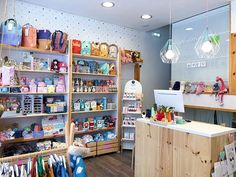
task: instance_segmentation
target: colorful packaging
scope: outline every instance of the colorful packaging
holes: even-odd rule
[[[91,55],[98,56],[100,55],[100,51],[99,44],[98,42],[92,42],[91,47],[92,48],[91,51]]]
[[[82,41],[73,39],[72,42],[72,52],[76,54],[81,54],[81,42]]]
[[[82,43],[82,47],[81,54],[84,55],[91,55],[91,43],[88,41],[83,41]]]

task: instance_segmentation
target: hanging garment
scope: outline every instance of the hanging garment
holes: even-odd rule
[[[86,167],[84,162],[81,156],[70,155],[70,165],[72,169],[73,177],[87,177],[86,171]]]
[[[35,156],[32,160],[32,165],[30,173],[31,177],[36,177],[37,176],[36,171],[36,167],[37,159]]]
[[[54,177],[54,175],[53,168],[50,168],[48,164],[45,164],[46,177]]]
[[[37,166],[38,176],[40,177],[44,177],[45,173],[45,170],[44,169],[42,159],[43,161],[42,156],[39,156],[37,160]]]

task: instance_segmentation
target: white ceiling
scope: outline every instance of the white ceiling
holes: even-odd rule
[[[106,22],[115,24],[131,28],[138,30],[147,31],[161,27],[169,24],[169,0],[42,0],[38,1],[34,0],[21,0],[23,1],[53,9],[60,10],[65,12],[74,14],[99,20]],[[178,21],[206,11],[207,4],[206,1],[208,0],[172,0],[172,4],[173,12],[172,16],[174,21]],[[230,0],[209,0],[208,5],[209,9],[212,9],[228,4]],[[101,3],[105,1],[111,1],[115,3],[114,7],[110,9],[101,7]],[[150,14],[154,17],[149,20],[143,20],[139,18],[143,14]]]

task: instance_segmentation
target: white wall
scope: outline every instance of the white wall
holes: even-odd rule
[[[170,69],[168,66],[163,65],[160,61],[159,55],[160,45],[160,41],[156,40],[152,35],[151,37],[151,32],[143,32],[111,24],[106,23],[89,18],[77,16],[72,14],[62,12],[26,3],[21,1],[16,1],[15,6],[13,0],[8,0],[9,2],[7,10],[8,11],[7,16],[3,15],[3,7],[5,0],[0,0],[0,19],[1,23],[4,19],[15,17],[18,23],[22,25],[26,23],[30,23],[34,26],[39,29],[48,29],[52,32],[59,29],[69,34],[69,38],[74,38],[83,40],[96,41],[101,42],[114,43],[121,47],[133,50],[137,50],[141,51],[142,57],[144,61],[143,67],[141,69],[141,83],[143,84],[144,96],[144,107],[147,108],[154,103],[153,93],[153,89],[158,88],[168,88]],[[14,5],[15,7],[15,16],[14,15]]]
[[[231,5],[231,33],[236,33],[236,0],[232,0]]]

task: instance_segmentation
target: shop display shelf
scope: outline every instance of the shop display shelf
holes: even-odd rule
[[[40,93],[36,92],[34,93],[30,92],[27,92],[23,93],[0,93],[0,95],[7,95],[5,94],[10,95],[66,95],[69,94],[64,92],[62,93]]]
[[[16,69],[17,72],[34,73],[39,73],[54,74],[68,74],[68,72],[57,72],[53,71],[39,70],[24,70]]]
[[[49,155],[57,153],[55,154],[60,155],[65,155],[67,151],[68,148],[66,147],[62,148],[58,148],[47,150],[36,152],[29,153],[17,155],[17,159],[20,159],[23,163],[23,160],[27,160],[26,161],[30,158],[41,155],[41,156],[46,157],[44,156],[49,156]],[[0,162],[12,162],[13,157],[11,156],[7,157],[0,158]]]
[[[133,114],[134,115],[139,114],[143,114],[140,112],[123,112],[122,114],[124,115],[129,114]]]
[[[2,144],[8,144],[19,143],[28,142],[42,140],[50,139],[55,138],[62,137],[66,135],[64,134],[56,134],[58,135],[47,136],[36,138],[30,138],[26,139],[22,137],[23,138],[18,138],[7,140],[2,142]]]
[[[129,98],[123,98],[123,101],[142,101],[140,99],[136,99],[135,97],[135,99]]]
[[[123,128],[135,128],[135,125],[122,125]]]
[[[134,141],[136,140],[132,139],[123,138],[120,140],[125,141]]]
[[[19,46],[20,47],[11,46],[3,44],[0,44],[0,47],[3,49],[9,50],[22,51],[28,52],[39,53],[53,55],[69,55],[66,53],[60,53],[56,51],[48,50],[44,50],[36,48],[31,48]]]
[[[112,127],[108,128],[105,128],[92,130],[82,131],[75,131],[75,134],[78,134],[76,135],[81,134],[93,133],[102,132],[100,131],[105,131],[114,130],[115,128],[116,127]]]
[[[92,94],[117,94],[117,92],[72,92],[72,94],[76,94],[80,95],[81,93],[81,95]]]
[[[117,75],[110,75],[102,74],[90,73],[86,73],[76,72],[72,72],[72,74],[77,75],[81,75],[94,76],[99,76],[112,77],[117,77]]]
[[[79,54],[75,54],[74,52],[73,57],[75,58],[86,59],[101,60],[115,61],[119,61],[115,58],[103,57],[99,56],[85,55]]]
[[[93,113],[104,112],[117,111],[117,109],[108,109],[106,110],[102,110],[88,111],[84,111],[76,112],[72,112],[72,114],[78,114],[89,113]]]
[[[49,113],[34,114],[23,115],[21,114],[15,116],[1,117],[0,120],[8,119],[23,118],[27,118],[42,117],[55,116],[64,115],[68,115],[67,111],[66,113],[55,113],[47,114]]]
[[[118,152],[119,150],[119,146],[118,139],[116,138],[114,139],[105,141],[97,142],[97,155],[100,155],[114,152]]]

